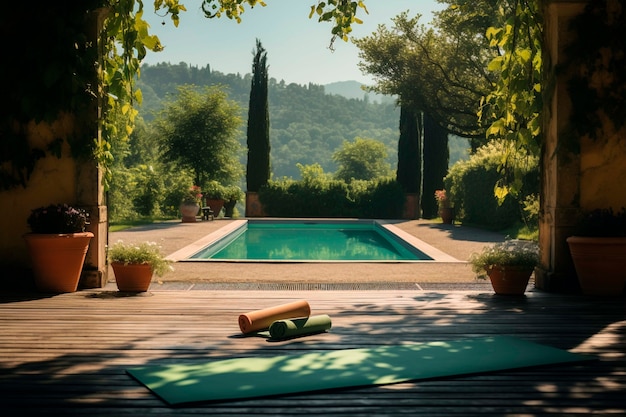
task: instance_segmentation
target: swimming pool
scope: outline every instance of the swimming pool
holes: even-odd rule
[[[169,257],[176,261],[280,262],[431,262],[448,256],[397,228],[391,224],[377,220],[281,220],[266,219],[262,220],[243,220],[235,221]],[[457,261],[449,256],[447,260]]]

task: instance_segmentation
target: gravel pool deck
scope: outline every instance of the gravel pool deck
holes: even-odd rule
[[[480,250],[485,245],[504,240],[505,235],[465,226],[444,224],[429,220],[394,221],[394,226],[462,262],[378,263],[344,263],[330,262],[326,263],[218,262],[177,262],[173,264],[174,270],[161,277],[154,277],[153,286],[165,286],[178,289],[188,288],[201,289],[205,288],[260,289],[266,287],[270,289],[382,289],[398,288],[437,289],[490,289],[490,282],[483,280],[477,280],[467,261],[471,253]],[[229,224],[232,219],[218,219],[211,221],[198,221],[194,223],[183,223],[179,221],[171,221],[136,227],[110,233],[109,240],[111,244],[119,240],[130,242],[152,241],[158,243],[165,254],[170,255]],[[114,285],[114,276],[111,270],[109,285]]]

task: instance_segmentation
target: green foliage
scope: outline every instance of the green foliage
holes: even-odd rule
[[[205,87],[199,93],[194,85],[179,86],[177,98],[166,106],[155,121],[163,149],[163,159],[167,162],[173,162],[182,168],[191,170],[194,174],[195,184],[203,184],[210,180],[230,182],[239,180],[243,173],[243,167],[239,160],[240,145],[235,136],[237,129],[241,125],[240,108],[236,103],[227,99],[227,94],[217,87]]]
[[[527,268],[532,270],[539,262],[539,248],[536,242],[517,240],[506,240],[506,241],[486,246],[479,252],[471,253],[469,260],[473,271],[477,274],[479,278],[486,278],[488,271],[494,267],[505,266],[514,266],[522,268]]]
[[[242,201],[245,195],[245,194],[242,189],[238,186],[234,185],[229,185],[225,187],[224,197],[227,202],[238,202]]]
[[[154,242],[144,242],[136,244],[128,243],[119,240],[109,248],[107,255],[110,262],[129,264],[149,264],[156,276],[161,276],[172,269],[171,262],[162,255],[160,247]]]
[[[270,181],[259,192],[259,197],[267,214],[273,217],[346,217],[369,218],[399,218],[402,213],[405,197],[403,189],[395,180],[385,179],[380,179],[368,181],[356,180],[347,183],[341,180],[332,179],[329,175],[324,174],[319,165],[306,167],[301,165],[303,179],[299,181],[288,178]]]
[[[344,141],[342,147],[333,153],[333,160],[337,163],[339,167],[335,174],[335,178],[348,182],[355,180],[370,180],[382,177],[388,177],[393,174],[389,165],[386,161],[387,157],[386,149],[384,144],[376,140],[357,137],[353,142]]]
[[[487,68],[496,77],[495,88],[485,97],[478,115],[490,125],[486,132],[487,138],[507,140],[524,153],[535,155],[540,153],[543,100],[542,73],[543,66],[542,57],[542,17],[538,0],[516,0],[499,8],[500,24],[487,30],[487,34],[491,47],[502,50],[503,54],[492,59]],[[522,188],[522,178],[526,173],[522,170],[516,169],[517,165],[507,158],[517,154],[509,151],[505,156],[500,165],[502,176],[496,184],[495,192],[500,202],[509,194],[518,195]]]
[[[140,165],[133,168],[134,180],[136,186],[136,190],[133,194],[133,206],[138,213],[143,216],[157,216],[161,215],[161,205],[163,201],[165,192],[165,187],[160,173],[155,171],[153,166]]]
[[[229,193],[229,189],[225,186],[224,186],[219,182],[215,180],[205,182],[202,187],[205,197],[211,199],[225,199]]]
[[[202,198],[203,196],[201,186],[193,185],[186,191],[181,200],[181,204],[198,204],[198,205],[202,204]]]
[[[267,53],[258,39],[252,69],[253,70],[248,112],[247,140],[248,152],[246,176],[248,191],[258,192],[261,187],[266,184],[270,177],[270,127],[268,103],[268,82]]]
[[[339,38],[347,42],[352,29],[351,25],[355,23],[359,24],[363,22],[356,16],[359,7],[367,13],[367,9],[365,5],[364,1],[347,1],[329,0],[328,3],[322,1],[318,1],[317,5],[311,6],[310,18],[317,14],[319,22],[323,22],[334,21],[334,26],[331,31],[332,35],[329,48],[332,50],[334,41]]]
[[[484,124],[479,121],[476,113],[482,96],[488,94],[496,77],[485,70],[490,59],[498,55],[498,51],[490,47],[484,35],[486,29],[494,24],[498,4],[495,0],[485,1],[447,1],[450,7],[435,14],[431,30],[420,23],[420,14],[411,19],[406,12],[393,19],[393,26],[380,25],[377,31],[369,36],[355,40],[361,60],[360,67],[363,71],[376,76],[377,82],[372,91],[400,96],[403,103],[412,107],[415,111],[429,114],[440,126],[444,126],[449,132],[464,137],[472,138],[484,143]]]
[[[445,179],[445,187],[450,193],[456,212],[457,218],[464,223],[475,225],[495,230],[499,230],[524,221],[522,209],[526,196],[537,194],[539,186],[539,177],[538,158],[534,156],[525,154],[506,141],[494,141],[482,147],[466,161],[461,161],[452,166],[449,173]],[[515,165],[515,169],[524,173],[518,198],[508,194],[500,205],[494,193],[494,189],[501,176],[499,171],[501,162],[506,158]]]

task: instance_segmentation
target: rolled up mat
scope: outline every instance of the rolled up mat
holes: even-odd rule
[[[324,332],[330,329],[332,324],[329,315],[317,315],[315,316],[305,317],[299,318],[278,320],[272,323],[269,328],[270,337],[273,339],[285,339],[297,336]]]
[[[288,318],[301,317],[306,317],[310,315],[311,309],[306,299],[284,304],[264,309],[248,312],[239,316],[239,326],[243,334],[261,330],[268,329],[271,324],[275,321]]]

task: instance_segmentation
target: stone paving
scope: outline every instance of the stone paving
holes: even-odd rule
[[[174,270],[161,277],[155,277],[153,285],[179,289],[244,288],[260,290],[292,287],[299,289],[375,289],[401,288],[435,289],[490,288],[490,284],[483,280],[477,280],[467,261],[471,253],[480,250],[483,246],[504,240],[504,235],[479,229],[457,225],[448,225],[428,220],[397,221],[395,226],[462,262],[412,263],[292,263],[206,262],[175,262]],[[211,221],[198,221],[194,223],[183,223],[178,220],[137,227],[110,233],[109,242],[114,243],[118,240],[129,242],[153,241],[158,243],[166,255],[173,253],[228,224],[231,219],[218,219]],[[114,276],[111,271],[109,285],[113,284]]]

